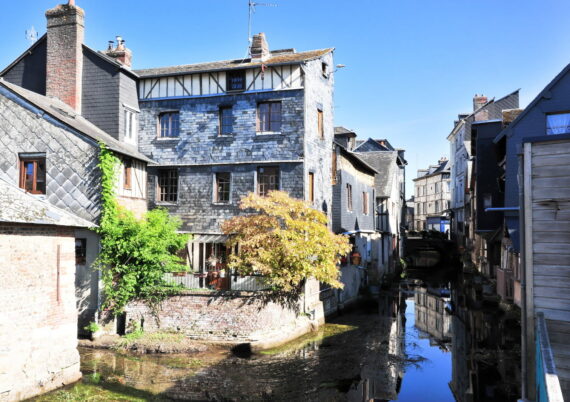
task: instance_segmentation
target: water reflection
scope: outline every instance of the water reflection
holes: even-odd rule
[[[318,332],[304,337],[286,346],[246,358],[241,358],[225,350],[215,350],[195,355],[150,355],[144,356],[122,355],[109,351],[81,350],[85,386],[89,386],[105,398],[113,399],[119,394],[127,400],[132,396],[148,399],[231,401],[269,400],[274,401],[435,401],[516,400],[519,379],[509,373],[519,373],[518,331],[515,312],[500,308],[496,301],[482,291],[484,283],[479,277],[462,277],[431,280],[409,277],[390,290],[384,290],[379,298],[366,301],[360,308],[338,317]],[[40,400],[54,400],[53,394]],[[116,393],[109,397],[107,390]]]

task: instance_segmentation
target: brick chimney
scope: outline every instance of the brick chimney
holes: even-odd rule
[[[84,10],[75,5],[75,0],[69,0],[69,4],[61,4],[46,12],[47,24],[47,61],[46,84],[46,96],[57,98],[66,103],[80,113],[82,104],[82,82],[83,60],[82,46],[84,39]]]
[[[116,38],[116,47],[114,42],[109,40],[109,45],[107,49],[104,53],[108,56],[116,60],[129,69],[132,65],[132,53],[130,49],[126,48],[124,39],[118,35]]]
[[[476,94],[473,99],[473,111],[475,111],[488,102],[488,100],[486,96],[482,95],[478,95]]]
[[[260,33],[253,36],[250,50],[250,54],[253,61],[263,61],[269,58],[270,54],[269,47],[264,33]]]

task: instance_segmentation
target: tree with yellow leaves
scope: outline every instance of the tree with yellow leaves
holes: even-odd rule
[[[243,210],[253,210],[257,213],[232,218],[223,223],[222,229],[229,237],[228,245],[233,249],[239,244],[239,252],[230,255],[228,267],[241,275],[261,274],[265,277],[265,281],[275,290],[286,292],[296,291],[304,280],[312,277],[335,288],[340,288],[344,285],[339,281],[340,273],[337,265],[342,257],[352,249],[346,236],[334,234],[328,227],[326,215],[310,207],[306,202],[291,198],[286,192],[272,191],[265,198],[252,193],[242,198],[239,207]]]

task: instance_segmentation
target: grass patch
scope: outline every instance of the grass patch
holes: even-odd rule
[[[319,342],[327,338],[358,329],[356,326],[337,324],[324,324],[318,331],[309,333],[283,345],[278,347],[261,351],[260,354],[267,355],[275,355],[294,350],[302,349],[304,347],[314,342]]]
[[[157,401],[165,401],[169,399],[144,391],[140,390],[117,383],[102,383],[96,384],[90,383],[91,379],[84,382],[79,383],[68,389],[64,389],[52,392],[33,399],[33,400],[42,402],[47,401],[75,401],[79,402],[90,401],[126,401],[130,402]]]
[[[161,344],[169,344],[167,345],[180,344],[185,339],[185,335],[177,332],[158,332],[148,333],[141,330],[138,330],[123,336],[117,345],[119,349],[129,349],[136,345],[139,346],[153,346]]]

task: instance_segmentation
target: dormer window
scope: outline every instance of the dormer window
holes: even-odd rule
[[[246,88],[246,77],[245,70],[239,70],[235,71],[229,71],[227,74],[227,91],[244,91]]]

